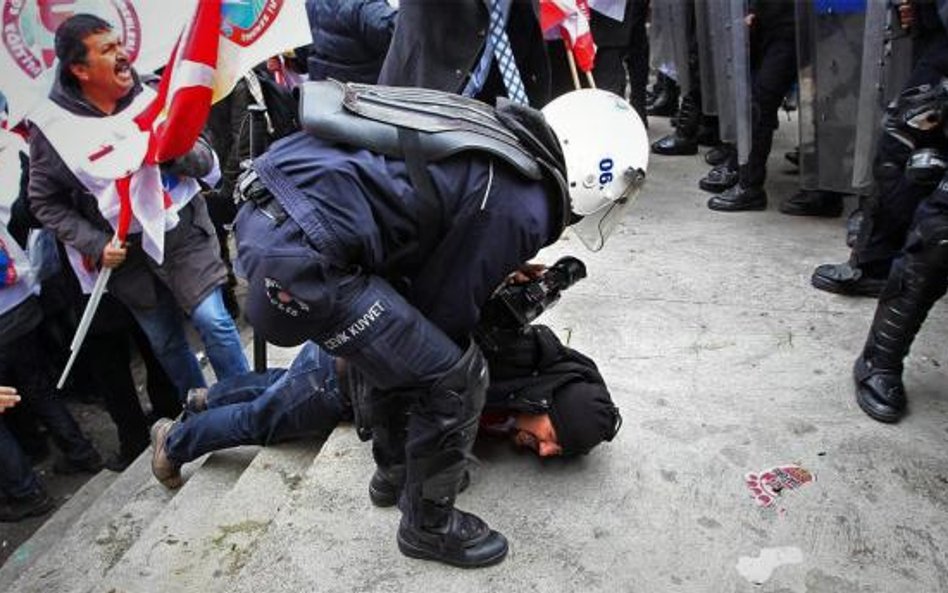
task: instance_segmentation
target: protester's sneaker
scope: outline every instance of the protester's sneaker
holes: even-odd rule
[[[55,508],[55,502],[43,488],[39,488],[28,496],[21,498],[8,498],[0,504],[0,522],[17,522],[29,517],[35,517],[45,515]]]
[[[180,472],[180,466],[172,461],[167,455],[165,449],[167,439],[170,432],[176,424],[174,420],[162,418],[151,427],[151,440],[153,449],[152,464],[152,471],[157,480],[169,489],[175,489],[181,486],[183,482]]]
[[[208,388],[203,387],[189,389],[187,395],[185,407],[188,412],[196,414],[206,411],[207,407],[207,400]]]

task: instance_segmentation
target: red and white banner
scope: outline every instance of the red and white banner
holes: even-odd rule
[[[562,37],[575,58],[578,68],[584,72],[590,72],[594,66],[596,50],[589,24],[590,9],[587,0],[540,0],[540,24],[546,38],[551,39]]]
[[[140,72],[154,71],[167,63],[180,33],[194,16],[199,0],[0,0],[0,89],[9,101],[11,126],[22,119],[45,98],[52,84],[55,67],[54,37],[57,27],[69,17],[79,13],[96,14],[112,24],[123,38],[133,66]],[[303,0],[221,0],[219,59],[213,85],[215,101],[229,93],[238,78],[259,62],[290,48],[308,44],[312,40]]]
[[[55,68],[54,36],[59,25],[74,14],[85,13],[95,14],[108,21],[123,38],[132,63],[140,71],[152,71],[166,63],[177,38],[177,34],[191,17],[196,0],[0,0],[0,89],[6,96],[10,105],[11,124],[16,123],[42,102],[51,87]]]

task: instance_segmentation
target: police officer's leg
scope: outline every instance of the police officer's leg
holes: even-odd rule
[[[795,44],[792,39],[777,38],[767,41],[763,46],[760,62],[754,72],[752,92],[751,148],[747,163],[740,167],[740,183],[720,195],[711,198],[708,203],[710,209],[721,211],[763,210],[767,205],[767,195],[763,187],[766,177],[766,163],[771,150],[774,131],[778,125],[778,111],[784,97],[791,88],[796,76],[796,55]]]
[[[405,453],[409,402],[407,394],[397,391],[382,392],[378,391],[371,394],[372,418],[372,452],[377,466],[369,485],[369,495],[373,504],[380,507],[390,507],[396,504],[406,477]]]
[[[401,392],[411,401],[406,444],[406,483],[400,502],[403,515],[398,534],[399,547],[404,554],[468,567],[484,566],[502,560],[507,551],[507,540],[477,517],[454,508],[454,501],[466,472],[467,461],[477,432],[477,421],[484,403],[487,381],[486,365],[478,348],[472,344],[464,351],[404,299],[384,280],[371,276],[351,276],[340,282],[333,318],[339,322],[317,339],[328,351],[343,358],[364,374],[369,382],[382,393]]]
[[[854,368],[857,402],[866,413],[878,421],[896,422],[904,415],[907,403],[902,380],[903,362],[917,333],[934,303],[945,294],[948,283],[948,207],[948,196],[939,188],[931,198],[919,207],[914,227],[909,235],[903,255],[894,262],[885,288],[880,298],[863,353],[857,360]]]

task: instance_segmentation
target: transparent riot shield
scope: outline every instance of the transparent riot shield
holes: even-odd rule
[[[707,22],[711,48],[712,69],[715,80],[716,101],[722,141],[736,144],[739,163],[744,165],[748,160],[751,143],[751,78],[749,32],[745,20],[747,9],[747,0],[708,0]],[[698,60],[707,56],[702,53]]]
[[[651,8],[650,43],[653,67],[660,69],[671,66],[675,73],[675,78],[683,95],[689,92],[692,84],[689,66],[689,54],[688,19],[694,0],[663,0],[652,4]]]
[[[698,49],[698,62],[702,103],[702,113],[711,116],[718,115],[716,80],[714,69],[711,26],[715,15],[713,11],[714,0],[695,0],[695,32]]]
[[[799,126],[800,184],[802,189],[835,191],[852,194],[853,167],[856,153],[857,112],[859,98],[863,35],[865,24],[865,4],[851,0],[801,0],[796,4],[797,46],[799,85]]]
[[[911,72],[911,40],[900,28],[896,11],[891,2],[868,0],[866,7],[856,124],[852,186],[864,192],[873,185],[872,166],[881,127],[881,119],[885,105],[901,91]]]

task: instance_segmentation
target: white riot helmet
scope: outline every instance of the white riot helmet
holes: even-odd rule
[[[583,218],[570,227],[592,252],[601,249],[606,238],[620,221],[635,199],[644,179],[648,161],[649,147],[646,130],[634,109],[622,98],[605,90],[583,89],[567,93],[555,99],[542,109],[546,121],[556,134],[564,154],[572,213]]]

